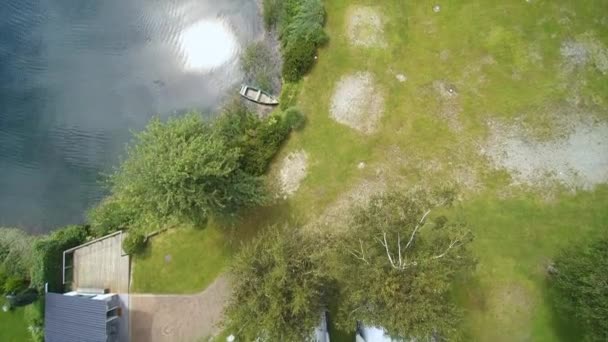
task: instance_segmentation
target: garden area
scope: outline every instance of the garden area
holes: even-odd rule
[[[301,179],[297,185],[289,185],[276,206],[255,230],[271,225],[295,224],[314,235],[337,231],[348,218],[348,208],[387,190],[430,188],[447,182],[458,189],[458,201],[445,213],[449,218],[466,220],[475,238],[470,246],[479,264],[469,279],[458,285],[453,297],[465,310],[463,331],[470,340],[537,340],[541,341],[572,340],[579,333],[571,322],[563,322],[555,312],[549,294],[547,269],[563,248],[583,246],[606,234],[608,194],[605,165],[608,154],[606,70],[608,29],[600,14],[608,9],[602,1],[575,2],[495,2],[482,4],[457,1],[442,3],[436,9],[431,2],[411,3],[390,0],[382,3],[339,1],[325,3],[327,41],[321,49],[312,71],[301,82],[284,84],[285,91],[297,90],[297,105],[307,118],[305,129],[293,133],[270,166],[268,177],[281,189],[285,176]],[[290,173],[289,165],[297,165],[302,174]],[[249,222],[245,213],[241,222]]]

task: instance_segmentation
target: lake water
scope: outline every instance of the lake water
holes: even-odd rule
[[[134,130],[141,130],[153,115],[167,116],[191,108],[211,110],[216,107],[228,93],[235,91],[242,78],[238,65],[239,50],[246,42],[260,37],[263,30],[255,0],[4,0],[0,10],[0,226],[16,226],[32,232],[44,232],[66,224],[82,222],[85,211],[101,199],[105,191],[100,174],[109,172],[115,166]]]

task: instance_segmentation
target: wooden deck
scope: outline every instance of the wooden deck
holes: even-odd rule
[[[123,256],[121,240],[125,235],[119,234],[95,242],[75,250],[73,254],[73,276],[72,289],[85,288],[100,288],[109,289],[109,292],[127,294],[129,289],[130,267],[129,259],[128,255]]]

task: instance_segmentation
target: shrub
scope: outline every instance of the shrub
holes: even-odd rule
[[[44,297],[41,297],[35,302],[29,305],[24,308],[24,317],[31,335],[33,342],[44,342],[44,332],[43,328],[44,322]]]
[[[271,52],[264,42],[258,42],[250,45],[246,48],[241,58],[241,67],[248,82],[266,91],[272,91],[272,81],[274,74],[274,65],[270,62],[274,59]]]
[[[284,124],[291,129],[296,131],[302,129],[306,123],[306,119],[299,109],[295,107],[291,107],[285,111],[284,116]]]
[[[107,198],[91,210],[88,212],[89,221],[94,235],[100,237],[131,226],[136,215],[135,211],[123,201],[119,198],[112,196]]]
[[[3,287],[3,293],[10,294],[19,292],[27,288],[28,286],[28,281],[26,280],[21,276],[10,276],[5,279]]]
[[[146,235],[144,233],[137,230],[132,230],[128,232],[128,233],[123,242],[123,249],[125,253],[130,254],[136,254],[140,253],[145,249],[147,241]]]
[[[48,289],[52,292],[63,292],[62,274],[63,251],[81,244],[85,242],[89,233],[88,227],[72,225],[62,228],[36,241],[33,246],[33,256],[34,260],[31,272],[31,277],[32,285],[40,291],[44,288],[45,283],[48,283]]]
[[[238,105],[234,105],[224,112],[222,117],[217,122],[218,130],[224,137],[225,141],[242,152],[240,160],[241,167],[246,173],[258,176],[263,175],[267,169],[272,159],[276,154],[281,145],[290,133],[290,128],[284,125],[282,116],[277,115],[273,115],[262,121],[243,107]]]
[[[35,238],[18,229],[0,228],[0,293],[7,293],[17,291],[28,285],[29,281],[29,273],[32,263],[32,243]]]
[[[282,8],[283,0],[263,0],[263,17],[265,26],[268,31],[273,27],[279,22],[281,14],[283,7]]]
[[[321,0],[306,0],[301,2],[287,1],[285,7],[281,32],[281,39],[283,50],[283,59],[284,61],[282,74],[286,81],[291,82],[296,82],[311,69],[314,63],[317,49],[323,45],[328,41],[328,37],[323,29],[325,21],[325,12]]]
[[[300,80],[300,78],[310,70],[314,64],[314,57],[316,53],[316,46],[313,42],[306,40],[302,40],[298,43],[290,44],[283,49],[283,54],[284,62],[282,70],[282,75],[287,82],[296,82]]]

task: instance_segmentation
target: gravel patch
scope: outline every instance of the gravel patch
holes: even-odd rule
[[[291,153],[283,160],[279,175],[282,193],[286,196],[291,196],[297,191],[301,183],[307,174],[308,164],[308,156],[306,152],[302,150]]]
[[[590,34],[581,34],[574,39],[568,40],[563,42],[560,48],[560,52],[566,63],[566,68],[569,70],[578,67],[585,66],[591,62],[595,68],[604,75],[608,75],[608,48],[600,41]]]
[[[366,48],[375,47],[385,48],[387,44],[384,38],[384,22],[383,17],[378,10],[372,7],[357,6],[350,9],[347,13],[347,33],[350,43],[355,46],[366,47]]]
[[[497,168],[503,168],[509,171],[516,183],[538,186],[547,186],[549,181],[555,181],[574,189],[581,188],[587,190],[593,189],[596,185],[608,182],[608,124],[603,122],[599,123],[588,120],[574,123],[565,135],[546,141],[542,141],[533,138],[519,127],[506,125],[498,123],[489,123],[492,134],[485,147],[482,151]]]
[[[373,133],[376,129],[379,121],[383,114],[385,101],[382,93],[377,88],[373,75],[368,72],[360,72],[353,75],[345,76],[339,81],[335,89],[331,102],[330,114],[333,119],[338,122],[364,133],[369,134]]]

